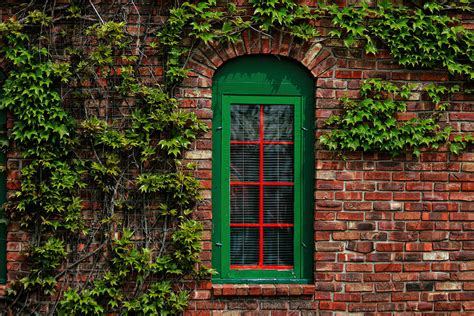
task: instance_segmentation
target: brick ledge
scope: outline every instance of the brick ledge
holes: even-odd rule
[[[312,296],[315,292],[315,284],[212,284],[212,292],[214,296]]]

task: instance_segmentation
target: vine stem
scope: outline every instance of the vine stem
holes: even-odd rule
[[[95,12],[99,19],[101,23],[101,24],[105,24],[105,23],[98,11],[92,1],[93,0],[89,0],[89,2],[91,6]]]
[[[56,279],[60,277],[65,274],[68,270],[74,267],[95,254],[104,247],[107,243],[107,241],[105,241],[96,249],[92,252],[89,253],[83,257],[77,260],[63,270],[57,274],[55,276]]]

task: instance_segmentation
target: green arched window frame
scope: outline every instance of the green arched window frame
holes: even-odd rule
[[[315,83],[311,73],[296,61],[273,55],[251,55],[231,60],[218,69],[213,79],[213,164],[212,201],[213,214],[212,249],[212,264],[217,273],[213,278],[214,283],[312,283],[313,273],[314,236],[313,232],[314,212],[314,95]],[[259,105],[263,107],[272,104],[284,104],[293,107],[294,119],[294,190],[293,267],[285,269],[262,268],[260,262],[258,268],[235,269],[231,267],[230,242],[230,127],[230,107],[236,104]],[[260,218],[260,234],[263,235],[263,220]],[[259,243],[263,243],[262,236]],[[263,200],[262,194],[259,200]]]

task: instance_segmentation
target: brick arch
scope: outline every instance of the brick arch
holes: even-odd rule
[[[183,89],[181,97],[184,100],[195,96],[188,89],[203,89],[202,93],[197,93],[201,96],[210,96],[210,89],[212,85],[212,78],[215,72],[222,64],[231,59],[242,56],[256,54],[270,54],[288,57],[303,64],[315,77],[326,76],[326,72],[330,71],[336,64],[336,59],[333,55],[331,50],[323,46],[320,41],[302,41],[291,36],[280,32],[274,34],[268,35],[252,30],[246,30],[241,35],[240,40],[235,43],[223,45],[212,43],[208,45],[201,44],[198,48],[194,49],[186,66],[191,71],[190,76],[183,83],[182,87]]]

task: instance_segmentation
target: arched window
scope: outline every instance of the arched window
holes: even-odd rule
[[[264,55],[255,55],[233,59],[217,70],[213,80],[213,208],[213,267],[218,273],[212,280],[217,283],[264,282],[310,282],[312,278],[313,239],[314,129],[314,79],[306,69],[294,61],[276,56]]]

